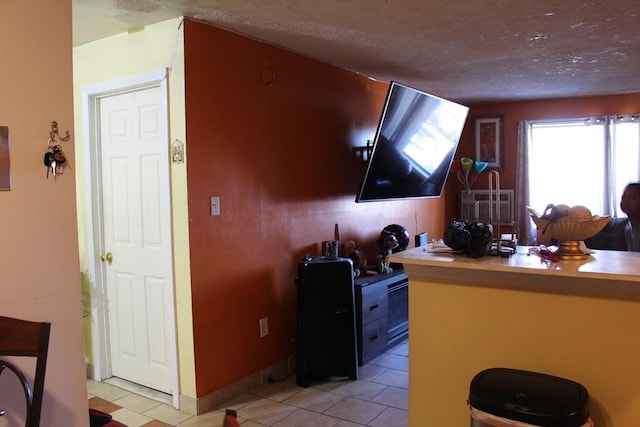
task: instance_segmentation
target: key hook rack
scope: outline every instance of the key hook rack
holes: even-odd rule
[[[51,125],[51,130],[49,134],[48,146],[45,152],[43,162],[47,169],[46,177],[49,178],[50,173],[55,178],[63,173],[65,168],[70,166],[59,142],[67,142],[70,138],[70,133],[67,129],[64,136],[60,135],[57,122],[52,120]]]
[[[51,124],[50,139],[49,144],[52,145],[56,145],[56,137],[61,141],[65,142],[69,140],[70,138],[70,132],[67,130],[64,137],[59,134],[58,125],[57,121],[52,121]]]

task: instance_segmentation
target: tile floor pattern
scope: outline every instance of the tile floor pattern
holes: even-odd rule
[[[197,416],[178,411],[168,403],[136,394],[114,385],[88,380],[89,406],[111,414],[114,419],[132,427],[165,427],[169,426],[190,427],[221,427],[225,407],[235,409],[242,427],[356,427],[360,426],[383,427],[406,427],[408,423],[408,342],[404,341],[369,363],[359,368],[359,379],[355,381],[344,379],[312,382],[309,388],[297,387],[294,374],[285,381],[266,384],[220,405],[216,410]]]

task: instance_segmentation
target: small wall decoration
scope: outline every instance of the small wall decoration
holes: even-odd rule
[[[9,128],[6,126],[0,126],[0,190],[10,190],[10,167],[9,144]]]
[[[488,163],[488,169],[500,171],[503,170],[504,135],[503,134],[503,115],[493,115],[489,116],[478,116],[474,117],[474,156],[477,160]]]
[[[184,146],[183,142],[177,139],[171,144],[171,161],[175,164],[184,163]]]

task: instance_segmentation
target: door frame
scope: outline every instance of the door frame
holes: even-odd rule
[[[169,126],[167,76],[169,72],[165,69],[161,69],[82,87],[82,112],[84,155],[83,163],[87,172],[84,177],[86,194],[85,201],[86,218],[85,229],[87,252],[91,258],[88,264],[88,276],[91,288],[92,347],[93,355],[93,375],[95,380],[100,381],[112,376],[111,369],[108,316],[105,297],[107,292],[106,267],[100,260],[100,255],[104,253],[102,205],[100,147],[100,127],[99,102],[102,97],[154,87],[160,87],[162,99],[162,109],[165,121],[164,136],[167,146],[167,156],[166,169],[168,180],[163,185],[170,201]],[[179,409],[179,378],[177,362],[177,337],[175,303],[175,283],[173,279],[173,262],[169,267],[170,290],[166,308],[171,326],[168,342],[169,348],[169,366],[172,373],[173,406]],[[171,239],[169,254],[173,260],[173,239]],[[171,219],[171,207],[166,205],[167,214]],[[172,236],[171,230],[167,230],[168,236]]]

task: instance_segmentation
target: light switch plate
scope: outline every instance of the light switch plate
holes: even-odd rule
[[[211,198],[211,216],[219,216],[221,215],[220,210],[220,197],[216,196],[212,197]]]
[[[260,336],[261,338],[267,336],[269,332],[268,327],[268,317],[267,317],[260,319]]]

